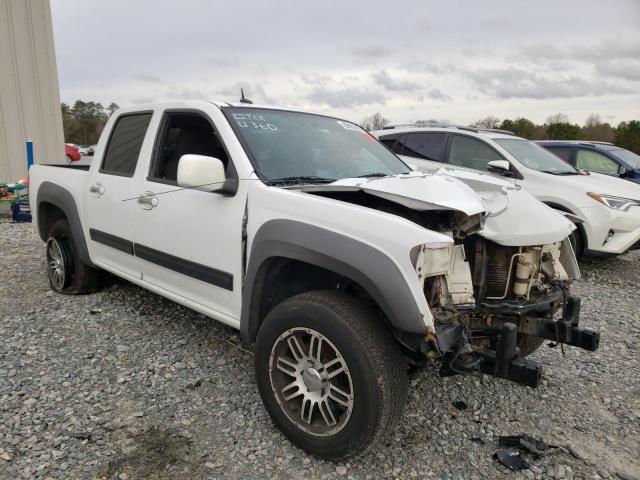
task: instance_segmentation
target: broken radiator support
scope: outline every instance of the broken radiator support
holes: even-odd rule
[[[499,337],[496,350],[479,349],[475,349],[476,355],[483,360],[480,365],[481,372],[535,388],[539,384],[542,371],[542,365],[535,361],[526,359],[520,356],[520,352],[517,346],[517,337],[518,329],[515,324],[505,323],[502,327]]]

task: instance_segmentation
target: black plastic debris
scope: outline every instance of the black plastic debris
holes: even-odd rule
[[[498,441],[501,446],[510,447],[521,447],[538,456],[543,456],[549,451],[550,446],[540,441],[525,435],[518,435],[514,436],[500,436]]]
[[[452,402],[452,404],[456,409],[461,410],[466,410],[468,407],[467,403],[461,400],[457,400],[457,401]]]
[[[510,447],[510,448],[501,449],[496,452],[494,456],[499,462],[510,470],[515,471],[523,470],[529,468],[529,464],[522,458],[519,451],[514,448]]]

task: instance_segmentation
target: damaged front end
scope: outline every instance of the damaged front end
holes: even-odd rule
[[[579,327],[580,299],[571,295],[569,288],[572,280],[580,274],[568,239],[544,245],[522,246],[504,246],[474,234],[444,248],[432,249],[422,245],[415,256],[415,266],[435,321],[435,331],[429,336],[435,349],[443,360],[442,375],[465,374],[479,371],[534,387],[539,383],[542,367],[538,362],[524,358],[545,339],[594,351],[598,348],[599,333]]]
[[[580,299],[570,293],[571,282],[580,276],[577,262],[568,237],[576,226],[519,187],[491,176],[458,170],[453,176],[447,172],[419,173],[376,179],[345,179],[326,185],[315,185],[302,188],[305,192],[359,205],[404,218],[430,231],[446,235],[452,241],[418,245],[411,250],[410,256],[433,321],[428,321],[426,335],[395,331],[396,338],[403,344],[409,360],[417,366],[425,363],[427,358],[435,356],[442,359],[442,375],[464,374],[480,371],[534,387],[540,382],[541,366],[538,362],[526,359],[545,339],[594,351],[598,348],[599,333],[579,327]]]

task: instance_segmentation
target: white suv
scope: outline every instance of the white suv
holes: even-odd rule
[[[562,212],[578,225],[572,240],[576,254],[594,255],[622,254],[640,242],[640,186],[623,180],[596,173],[589,173],[578,170],[538,145],[506,131],[465,127],[430,128],[416,127],[402,127],[372,132],[380,141],[397,154],[411,158],[406,160],[420,170],[436,170],[446,165],[452,175],[457,170],[484,171],[511,178],[544,203]]]

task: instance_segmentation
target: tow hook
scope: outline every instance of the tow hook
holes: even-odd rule
[[[538,318],[523,318],[521,325],[521,331],[530,334],[546,339],[591,351],[596,351],[599,347],[600,337],[600,333],[589,329],[584,329],[579,327],[580,308],[580,297],[569,296],[563,310],[562,318],[556,321],[552,319]]]
[[[505,323],[502,327],[495,351],[484,349],[476,349],[475,354],[482,360],[480,364],[480,369],[483,373],[491,375],[535,388],[539,385],[542,372],[542,365],[538,362],[521,357],[519,349],[517,347],[517,336],[518,330],[517,326],[511,323]]]

